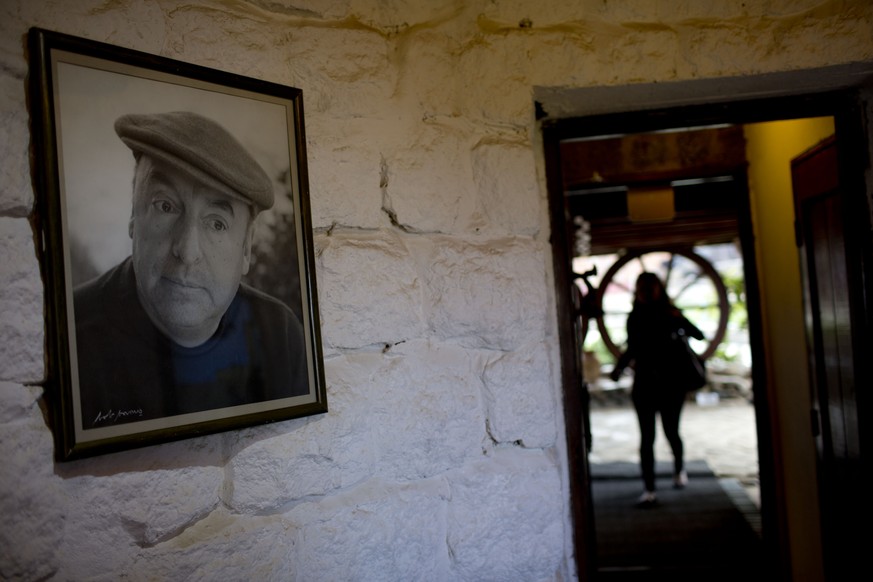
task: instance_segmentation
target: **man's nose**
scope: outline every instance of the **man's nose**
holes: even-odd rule
[[[200,260],[202,253],[199,228],[195,218],[185,215],[176,223],[173,234],[173,243],[172,250],[175,257],[181,262],[185,264],[194,264]]]

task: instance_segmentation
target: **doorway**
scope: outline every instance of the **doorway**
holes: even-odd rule
[[[725,125],[564,141],[560,146],[565,205],[575,229],[571,272],[585,281],[578,292],[593,302],[580,333],[585,400],[589,403],[586,434],[599,579],[693,571],[699,576],[713,577],[710,571],[757,571],[761,554],[757,441],[751,382],[752,357],[748,329],[744,256],[740,227],[748,219],[741,210],[749,196],[746,175],[748,168],[742,126]],[[626,346],[626,322],[633,303],[633,287],[640,272],[655,273],[664,284],[671,301],[703,334],[703,340],[691,340],[692,349],[708,360],[707,385],[687,395],[681,425],[689,483],[678,492],[672,488],[672,455],[662,435],[655,439],[657,501],[643,512],[634,505],[643,489],[639,466],[639,430],[631,398],[632,372],[612,380],[608,373]]]
[[[582,388],[571,317],[573,302],[569,292],[573,277],[570,265],[573,253],[575,227],[566,203],[564,173],[561,161],[560,144],[566,141],[667,130],[743,124],[762,121],[836,115],[838,132],[852,133],[866,145],[867,136],[852,129],[861,125],[857,107],[847,107],[858,98],[851,90],[834,93],[791,96],[752,101],[739,101],[715,105],[660,109],[572,118],[548,119],[548,106],[541,106],[547,180],[549,185],[557,303],[562,354],[572,498],[576,528],[576,543],[579,572],[597,580],[596,532],[591,501],[591,467],[588,462],[586,432],[590,428],[582,418],[586,405]],[[786,504],[784,495],[789,486],[796,487],[796,483],[787,483],[784,458],[797,452],[787,449],[773,425],[773,387],[764,364],[772,361],[773,355],[765,352],[762,327],[762,300],[758,287],[755,253],[759,251],[751,227],[751,211],[748,197],[741,201],[739,228],[746,274],[748,312],[752,359],[755,363],[751,374],[758,431],[758,448],[761,459],[761,500],[765,555],[777,578],[790,579],[791,567],[806,558],[815,561],[815,556],[792,554],[792,547],[797,545],[788,526],[793,509]],[[793,254],[781,256],[784,261],[797,260],[796,249]]]

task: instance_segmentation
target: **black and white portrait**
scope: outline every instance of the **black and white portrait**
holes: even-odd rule
[[[300,122],[285,99],[154,72],[134,74],[125,66],[58,51],[53,60],[52,106],[54,111],[66,307],[70,361],[70,396],[77,443],[218,421],[319,403],[317,358],[320,353],[306,252],[311,249],[301,176],[305,159],[298,155]]]

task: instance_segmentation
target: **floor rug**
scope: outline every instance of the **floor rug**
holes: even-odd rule
[[[639,466],[633,463],[610,463],[591,465],[592,494],[594,509],[598,570],[603,580],[686,580],[727,580],[742,576],[743,582],[766,578],[761,574],[762,542],[759,534],[735,502],[736,490],[729,495],[704,461],[691,461],[686,466],[690,481],[684,489],[672,489],[672,466],[665,464],[657,464],[657,503],[651,508],[638,508],[635,504],[642,490]]]

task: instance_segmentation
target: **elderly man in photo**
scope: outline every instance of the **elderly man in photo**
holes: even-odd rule
[[[237,140],[215,122],[189,111],[149,115],[124,115],[115,122],[117,135],[133,152],[136,161],[129,233],[132,240],[132,255],[106,273],[74,291],[78,376],[84,429],[234,406],[304,394],[309,390],[303,329],[295,314],[281,302],[240,282],[250,265],[256,214],[273,206],[273,184],[265,172]]]

